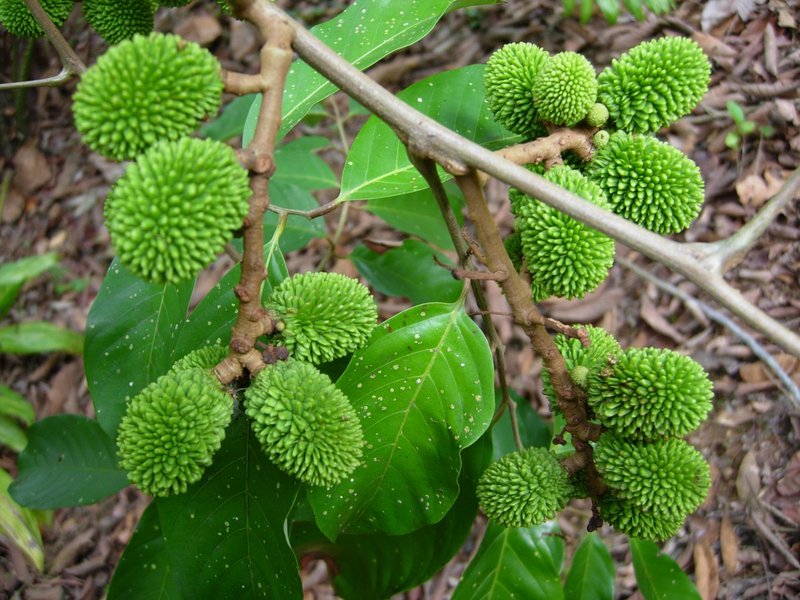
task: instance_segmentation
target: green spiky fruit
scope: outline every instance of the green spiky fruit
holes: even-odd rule
[[[585,325],[580,327],[585,330],[588,336],[589,346],[584,346],[579,338],[571,338],[559,333],[554,338],[554,342],[565,361],[565,364],[573,379],[578,385],[584,389],[588,388],[588,376],[608,366],[609,362],[613,360],[623,351],[615,338],[601,328],[589,325]],[[550,401],[553,412],[557,411],[557,399],[548,369],[543,369],[541,375],[544,393]]]
[[[114,45],[131,38],[138,34],[145,35],[149,34],[153,28],[153,6],[150,0],[83,0],[82,9],[87,22],[100,36],[110,44]]]
[[[606,123],[609,117],[609,112],[606,106],[601,103],[595,103],[589,110],[585,118],[587,124],[593,127],[601,127]]]
[[[638,44],[600,73],[598,80],[598,99],[606,105],[617,128],[625,132],[652,133],[690,113],[704,96],[708,88],[711,68],[708,59],[699,46],[691,39],[679,37],[666,37]]]
[[[522,260],[523,262],[521,237],[519,233],[515,232],[504,239],[504,246],[506,251],[509,256],[516,271],[519,272],[522,268]]]
[[[622,132],[615,132],[605,147],[598,149],[587,170],[588,177],[601,187],[613,211],[622,216],[655,232],[663,234],[680,232],[687,228],[699,213],[704,199],[704,183],[699,169],[696,164],[679,150],[668,144],[647,136],[636,136]]]
[[[282,324],[283,342],[296,359],[316,364],[327,362],[351,353],[365,344],[376,325],[377,311],[374,299],[367,288],[356,280],[337,273],[306,273],[286,279],[277,286],[267,301],[267,306]]]
[[[522,247],[528,270],[536,285],[534,299],[540,301],[551,295],[567,298],[580,298],[597,287],[606,277],[613,263],[614,251],[613,239],[577,221],[557,210],[516,190],[511,190],[512,208],[516,217],[516,226],[521,235]],[[577,171],[562,165],[551,169],[544,175],[547,180],[568,190],[603,208],[609,208],[600,188]]]
[[[189,4],[194,0],[160,0],[160,5],[171,8],[184,6]]]
[[[219,344],[215,344],[196,349],[182,357],[172,365],[170,372],[174,373],[190,369],[198,368],[206,370],[210,370],[220,362],[227,356],[228,352],[227,348]]]
[[[507,454],[498,461],[491,464],[481,477],[477,487],[477,494],[481,508],[489,518],[507,527],[525,527],[541,523],[553,518],[566,504],[574,490],[569,482],[569,476],[551,452],[544,448],[529,448],[524,450]]]
[[[595,102],[597,93],[597,82],[593,66],[584,56],[573,52],[561,52],[550,58],[542,68],[534,82],[534,103],[540,118],[556,125],[572,126],[585,118]]]
[[[310,364],[290,359],[270,365],[256,375],[245,395],[246,413],[252,421],[252,427],[263,448],[274,464],[286,472],[311,485],[332,486],[348,475],[358,466],[362,454],[363,436],[359,420],[347,397],[323,374]]]
[[[132,163],[111,191],[105,205],[106,221],[115,250],[123,264],[143,279],[160,283],[181,281],[192,277],[216,258],[236,229],[240,228],[247,212],[250,193],[247,172],[240,166],[232,149],[218,141],[184,138],[175,142],[160,142],[141,155],[136,163]]]
[[[120,427],[117,441],[121,467],[127,471],[129,480],[146,493],[156,496],[184,493],[190,484],[199,480],[224,438],[225,428],[231,420],[233,404],[232,398],[209,372],[199,369],[188,369],[177,373],[170,372],[149,385],[130,401]]]
[[[165,139],[175,140],[195,130],[201,119],[218,111],[221,102],[222,86],[219,63],[209,52],[195,43],[187,42],[176,36],[155,33],[147,37],[137,36],[110,49],[82,77],[73,99],[73,109],[76,126],[85,141],[94,151],[117,160],[132,159],[156,142]]]
[[[613,495],[639,507],[642,512],[673,518],[684,518],[696,510],[706,498],[710,485],[710,467],[701,454],[684,440],[673,438],[646,443],[633,442],[607,432],[602,435],[594,450],[594,461],[605,483]]]
[[[534,138],[544,134],[544,129],[537,123],[538,115],[534,106],[533,89],[534,81],[548,60],[548,53],[534,44],[523,42],[507,44],[492,54],[487,63],[484,77],[486,101],[496,121],[511,131],[529,138]]]
[[[0,23],[13,35],[18,37],[37,38],[43,36],[44,32],[27,7],[23,0],[0,0]],[[57,27],[61,26],[69,16],[73,7],[73,0],[40,0],[41,5],[45,12]]]
[[[645,348],[631,348],[619,355],[616,363],[591,375],[588,392],[588,402],[603,425],[622,436],[636,440],[652,440],[664,437],[679,437],[695,430],[707,416],[712,406],[713,386],[702,366],[689,357],[667,349]]]
[[[663,541],[675,535],[685,521],[685,517],[675,517],[644,511],[638,506],[627,500],[618,499],[609,493],[600,498],[600,511],[602,518],[616,530],[633,538],[658,542]]]

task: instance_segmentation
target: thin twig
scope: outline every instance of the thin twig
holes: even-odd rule
[[[58,54],[61,60],[64,69],[72,75],[81,75],[86,71],[87,67],[74,51],[44,10],[38,0],[23,0],[37,22],[43,29],[46,36]]]
[[[271,205],[268,209],[269,210],[278,214],[283,214],[300,216],[310,220],[316,219],[329,213],[341,207],[341,205],[335,201],[332,201],[318,207],[307,211]]]
[[[795,196],[800,188],[800,169],[798,167],[784,183],[779,191],[758,211],[754,217],[728,238],[711,243],[695,243],[686,245],[709,270],[719,274],[723,274],[738,264],[788,204]]]
[[[617,257],[616,261],[633,272],[686,303],[692,303],[711,319],[729,330],[746,344],[751,350],[775,375],[784,387],[786,391],[790,409],[795,412],[800,412],[800,389],[778,363],[758,341],[729,318],[719,311],[649,272],[624,257]]]
[[[488,301],[479,280],[471,278],[470,283],[475,301],[483,315],[484,326],[491,346],[494,351],[502,402],[498,413],[502,414],[503,408],[508,407],[514,438],[518,448],[523,448],[516,411],[516,404],[511,397],[507,379],[507,371],[505,361],[505,348],[498,333],[488,306]],[[457,254],[462,268],[474,270],[475,266],[470,254],[468,245],[461,233],[456,217],[448,198],[435,164],[432,160],[421,158],[409,151],[409,158],[428,183],[437,202]],[[496,413],[493,423],[499,418]]]
[[[290,23],[295,35],[294,48],[307,63],[388,124],[415,153],[433,159],[453,174],[464,175],[472,168],[488,173],[576,219],[618,240],[686,277],[743,320],[792,354],[800,357],[800,336],[749,302],[720,276],[709,272],[691,252],[678,243],[660,236],[597,206],[527,170],[500,157],[441,125],[403,102],[359,71],[274,4],[262,3],[265,12],[282,16]]]

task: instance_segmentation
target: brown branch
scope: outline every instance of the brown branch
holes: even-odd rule
[[[60,57],[64,70],[68,71],[71,75],[81,75],[86,71],[87,67],[77,55],[41,6],[38,0],[23,0],[37,22],[43,29],[46,36]]]
[[[280,207],[281,206],[270,205],[269,210],[278,214],[294,215],[303,217],[311,220],[325,215],[341,207],[341,205],[335,201],[331,201],[316,208],[307,211],[296,209]]]
[[[795,196],[800,188],[800,168],[797,168],[770,201],[761,208],[753,218],[728,238],[711,243],[698,243],[686,244],[686,248],[695,253],[698,260],[709,270],[721,275],[737,265],[788,204]]]
[[[599,426],[590,422],[588,417],[585,392],[572,381],[563,358],[545,326],[545,320],[533,302],[529,285],[515,270],[506,250],[499,230],[486,202],[477,172],[473,170],[466,176],[456,176],[456,181],[466,198],[468,215],[475,228],[478,240],[485,253],[488,268],[494,271],[505,270],[509,276],[499,283],[513,311],[515,320],[523,329],[530,340],[533,348],[542,359],[545,367],[549,372],[559,408],[564,415],[567,431],[572,435],[572,444],[576,452],[570,462],[580,462],[585,473],[591,496],[595,500],[605,492],[605,486],[592,460],[592,448],[589,442],[598,440],[600,432]]]
[[[239,302],[237,318],[232,330],[229,356],[213,370],[222,383],[228,383],[240,375],[244,368],[254,375],[265,366],[262,355],[255,347],[257,338],[273,331],[274,322],[261,303],[261,292],[267,273],[264,256],[264,233],[263,216],[270,203],[268,191],[269,180],[274,170],[275,143],[281,121],[282,98],[286,78],[293,56],[291,48],[292,30],[283,18],[265,14],[262,3],[251,0],[234,0],[231,4],[236,14],[254,23],[259,29],[265,42],[261,52],[261,71],[263,99],[254,138],[247,151],[238,153],[243,163],[250,171],[250,185],[252,193],[249,211],[244,221],[242,265],[240,280],[234,291]]]
[[[450,130],[401,101],[346,61],[291,18],[275,4],[263,3],[263,11],[284,17],[294,30],[294,49],[307,63],[381,119],[388,123],[405,143],[418,154],[436,161],[452,173],[464,175],[471,167],[492,175],[570,216],[616,239],[686,277],[743,320],[794,355],[800,356],[800,336],[768,315],[748,301],[720,276],[708,272],[692,253],[678,243],[653,233],[589,202],[500,157]]]
[[[263,73],[255,74],[245,74],[232,71],[222,68],[221,75],[225,91],[231,93],[238,95],[242,95],[261,92],[269,85],[269,81],[265,78]],[[262,52],[262,60],[263,58],[263,50]]]

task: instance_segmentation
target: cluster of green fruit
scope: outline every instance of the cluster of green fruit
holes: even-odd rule
[[[557,335],[555,340],[574,382],[586,392],[590,419],[602,426],[603,432],[594,447],[594,463],[609,490],[598,499],[601,517],[616,529],[633,537],[660,541],[674,535],[688,516],[705,500],[710,484],[709,466],[701,454],[681,438],[697,428],[709,413],[713,396],[712,385],[702,366],[690,358],[669,350],[650,348],[633,348],[623,351],[616,340],[602,329],[586,326],[588,347],[580,339]],[[478,493],[482,508],[489,517],[509,527],[527,526],[551,519],[571,498],[587,496],[584,472],[569,475],[553,452],[544,448],[530,448],[506,456],[489,467],[479,482]],[[560,412],[549,374],[543,373],[544,389],[554,412]]]
[[[81,0],[82,11],[87,23],[104,39],[110,44],[117,44],[138,34],[145,35],[153,31],[154,13],[160,6],[177,7],[189,4],[192,0]],[[20,37],[37,38],[43,36],[44,32],[22,0],[0,0],[0,21],[11,34]],[[72,12],[75,0],[39,0],[45,12],[58,28],[62,25]],[[230,9],[226,0],[216,0],[221,8],[230,15]]]
[[[508,44],[490,56],[485,73],[486,99],[497,122],[528,140],[539,138],[555,128],[576,126],[592,133],[596,151],[591,161],[585,163],[568,155],[564,164],[545,172],[541,164],[529,167],[550,181],[598,205],[660,234],[677,233],[687,228],[699,213],[704,197],[704,184],[697,165],[676,148],[653,137],[657,131],[692,111],[706,93],[710,75],[710,63],[698,45],[687,38],[669,37],[639,44],[596,76],[593,65],[578,53],[564,52],[552,56],[532,43]],[[515,219],[515,232],[507,241],[507,248],[518,266],[530,274],[534,299],[538,301],[549,297],[580,298],[597,287],[606,278],[614,258],[614,240],[513,188],[509,195]]]
[[[276,466],[309,485],[332,486],[351,473],[360,462],[363,440],[360,422],[348,398],[315,366],[352,353],[366,343],[377,322],[377,309],[368,288],[340,274],[309,273],[285,279],[266,300],[266,309],[278,325],[274,342],[287,347],[289,358],[269,364],[253,376],[243,395],[244,410],[265,453]],[[218,345],[198,349],[176,362],[169,371],[130,400],[118,434],[120,464],[133,484],[154,497],[184,493],[189,485],[199,480],[220,446],[235,409],[234,395],[210,372],[227,354],[227,349]]]
[[[220,142],[189,137],[203,118],[219,111],[223,87],[219,62],[208,51],[175,35],[154,33],[146,37],[138,35],[113,47],[83,74],[73,99],[75,123],[84,140],[94,151],[116,160],[134,160],[111,190],[105,205],[106,222],[114,248],[121,262],[132,272],[146,280],[159,283],[172,283],[191,278],[219,256],[225,245],[241,227],[249,208],[250,189],[247,171],[240,164],[232,148]]]

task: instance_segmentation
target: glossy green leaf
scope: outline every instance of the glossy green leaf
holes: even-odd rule
[[[97,422],[78,415],[63,414],[46,418],[32,425],[28,431],[28,443],[18,458],[19,475],[9,489],[15,500],[25,506],[38,509],[48,509],[90,504],[108,496],[128,485],[126,473],[118,468],[115,444]]]
[[[300,484],[273,466],[266,457],[244,417],[240,417],[228,428],[225,441],[201,480],[190,487],[185,494],[157,500],[160,523],[178,589],[184,598],[302,598],[302,592],[296,559],[285,535],[286,518],[292,507]]]
[[[284,252],[290,252],[305,247],[311,239],[326,236],[325,224],[323,219],[310,220],[302,216],[296,215],[290,215],[280,241],[281,247]],[[280,179],[276,179],[270,182],[269,189],[271,203],[278,207],[306,211],[316,208],[320,205],[310,192],[292,183]],[[265,233],[267,240],[272,235],[280,217],[275,212],[269,211],[264,215]]]
[[[376,290],[387,295],[407,297],[415,304],[430,302],[453,302],[459,297],[464,285],[463,281],[454,279],[451,272],[435,262],[434,255],[447,264],[451,262],[426,244],[416,240],[406,239],[401,246],[382,253],[375,252],[362,245],[357,246],[351,253],[350,258],[358,270]]]
[[[541,418],[528,401],[511,390],[510,395],[517,405],[516,409],[519,432],[524,447],[548,447],[552,438],[552,431],[550,426]],[[517,450],[511,423],[510,412],[506,410],[492,428],[492,436],[494,444],[494,451],[493,458],[497,460],[506,454]],[[497,402],[500,403],[500,391],[496,390]]]
[[[491,149],[503,147],[517,141],[519,137],[509,132],[494,121],[484,100],[483,65],[473,65],[443,72],[419,81],[400,93],[398,97],[413,107],[467,138]],[[359,132],[348,154],[342,178],[342,187],[338,201],[391,197],[411,193],[428,187],[424,179],[410,162],[404,145],[388,125],[376,117],[371,117]],[[449,179],[450,175],[442,174],[443,179]]]
[[[17,297],[22,285],[28,280],[38,276],[54,266],[58,264],[58,256],[54,253],[48,253],[43,255],[26,257],[0,266],[0,316],[5,315]]]
[[[673,9],[675,4],[674,0],[644,0],[649,9],[657,15],[665,14],[666,13]]]
[[[563,563],[564,545],[554,522],[525,528],[509,528],[490,522],[487,528],[478,552],[467,568],[453,595],[451,600],[507,600],[523,598],[527,600],[561,600],[565,598],[559,574]]]
[[[79,333],[67,330],[47,322],[39,321],[32,321],[4,327],[0,327],[0,353],[8,353],[22,355],[36,354],[52,352],[64,352],[72,354],[80,354],[83,348],[83,336]]]
[[[12,481],[12,477],[0,467],[0,537],[6,538],[26,555],[40,573],[44,568],[44,553],[43,544],[36,515],[29,509],[20,506],[8,493],[8,488]]]
[[[459,481],[461,491],[455,503],[442,520],[435,524],[426,526],[414,532],[403,536],[367,535],[343,535],[328,550],[339,570],[333,582],[339,595],[350,600],[375,600],[389,597],[427,581],[436,573],[458,552],[471,530],[478,506],[475,490],[478,479],[490,462],[491,452],[491,437],[485,434],[479,441],[462,452],[463,467]]]
[[[295,185],[303,190],[311,191],[339,187],[339,181],[329,166],[315,153],[331,144],[327,138],[316,136],[306,136],[294,140],[276,149],[275,155],[276,171],[271,181],[279,181]]]
[[[86,376],[96,413],[97,420],[106,432],[115,439],[118,425],[125,413],[127,401],[148,384],[166,372],[174,361],[174,352],[180,326],[185,317],[191,296],[193,281],[188,281],[177,286],[147,283],[134,275],[115,259],[110,266],[100,291],[93,304],[88,316],[84,356]]]
[[[629,539],[637,585],[645,600],[672,600],[676,598],[683,600],[701,600],[701,596],[692,582],[669,555],[662,553],[658,546],[651,541]]]
[[[4,446],[9,448],[15,452],[20,452],[25,446],[27,442],[27,437],[25,432],[16,421],[9,417],[4,415],[0,415],[0,447]]]
[[[449,250],[453,248],[453,244],[437,203],[430,189],[426,188],[403,196],[372,199],[364,207],[367,211],[378,216],[398,230],[418,237],[443,249]],[[448,196],[460,225],[463,221],[462,208],[464,203],[463,197],[457,188],[447,186]]]
[[[591,18],[593,12],[594,4],[595,0],[581,0],[580,15],[580,22],[585,25]]]
[[[176,342],[174,355],[177,360],[197,348],[216,343],[227,346],[230,340],[231,331],[237,317],[238,301],[235,296],[233,289],[239,282],[241,270],[238,264],[228,271],[198,304],[185,321]],[[288,270],[282,253],[279,247],[270,253],[268,243],[263,254],[268,262],[268,277],[262,288],[262,299],[266,299],[276,285],[288,277]]]
[[[225,142],[238,136],[242,135],[245,121],[257,94],[253,93],[238,97],[228,104],[217,118],[201,127],[200,132],[201,136],[216,140]]]
[[[571,600],[614,600],[614,594],[615,572],[612,557],[604,542],[597,533],[593,532],[583,537],[575,553],[565,584],[565,597]]]
[[[115,570],[107,592],[107,600],[181,600],[172,572],[161,531],[156,503],[151,503],[143,514]]]
[[[415,43],[429,32],[453,2],[453,0],[405,0],[401,2],[388,2],[384,0],[358,0],[336,17],[311,29],[312,33],[340,56],[356,67],[363,70],[395,51]],[[300,121],[310,108],[336,91],[336,86],[303,62],[297,60],[290,69],[283,98],[283,112],[280,136],[284,135]],[[252,105],[244,129],[244,146],[248,145],[252,138],[261,104],[260,95]]]
[[[482,332],[468,316],[460,303],[452,304],[425,304],[402,312],[377,327],[366,347],[356,352],[337,385],[350,399],[361,421],[365,442],[363,462],[346,481],[329,489],[316,488],[308,492],[319,528],[332,541],[342,532],[405,534],[443,519],[458,495],[458,478],[461,467],[460,451],[475,442],[487,428],[493,415],[493,367],[491,350]]]
[[[35,412],[33,407],[30,402],[10,388],[5,385],[0,383],[0,414],[17,419],[27,425],[32,424],[35,419]]]

